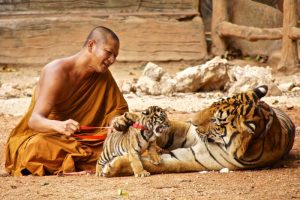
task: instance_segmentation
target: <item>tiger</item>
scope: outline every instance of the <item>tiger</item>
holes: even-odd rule
[[[226,168],[231,171],[240,170],[260,169],[273,166],[281,159],[289,153],[293,146],[295,135],[295,126],[291,119],[282,110],[272,107],[260,99],[267,94],[268,88],[265,84],[230,97],[221,99],[213,103],[208,107],[200,111],[193,116],[190,121],[170,120],[169,127],[155,140],[158,146],[169,151],[161,155],[162,160],[160,165],[154,165],[146,158],[142,158],[142,162],[145,169],[153,174],[162,173],[177,173],[216,170]],[[128,166],[128,159],[123,156],[113,158],[109,172],[111,176],[128,175],[133,173]]]
[[[169,121],[166,112],[161,108],[157,106],[150,106],[145,110],[140,113],[140,115],[130,112],[125,112],[122,116],[118,117],[112,122],[113,126],[112,130],[105,141],[103,147],[103,151],[100,156],[97,162],[96,167],[96,176],[108,176],[110,173],[103,173],[103,171],[108,171],[110,167],[110,161],[117,156],[121,156],[123,155],[127,157],[134,173],[135,177],[146,177],[150,175],[149,171],[144,170],[140,158],[141,154],[148,150],[148,155],[152,163],[156,165],[160,164],[160,158],[157,152],[156,139],[163,132],[168,128]]]

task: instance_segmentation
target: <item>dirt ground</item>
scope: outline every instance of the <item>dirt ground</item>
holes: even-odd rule
[[[111,178],[95,177],[93,175],[71,176],[66,176],[60,177],[56,176],[36,177],[32,176],[24,177],[0,177],[0,199],[161,199],[257,199],[300,199],[300,119],[299,115],[300,111],[300,106],[287,107],[282,104],[276,105],[285,110],[292,119],[297,128],[295,143],[291,152],[284,160],[275,167],[271,169],[240,171],[225,173],[221,173],[217,171],[202,173],[160,174],[151,176],[146,178],[124,177]],[[6,110],[0,110],[0,144],[1,159],[0,172],[4,174],[4,148],[6,140],[10,132],[22,117],[18,115],[7,114]],[[40,68],[18,68],[16,72],[0,72],[0,80],[2,83],[9,82],[18,82],[22,83],[30,82],[39,75]],[[128,64],[113,66],[111,69],[116,78],[135,78],[140,74],[141,70],[140,64],[133,67]],[[178,111],[169,109],[168,114],[171,119],[180,119],[184,120],[190,117],[194,113]],[[170,70],[176,71],[182,69],[183,66],[190,66],[185,63],[177,64],[175,68],[171,66],[175,63],[165,66]],[[300,102],[300,96],[296,101]],[[162,99],[166,101],[168,97]]]

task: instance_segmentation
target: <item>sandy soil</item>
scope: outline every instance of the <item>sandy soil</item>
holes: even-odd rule
[[[217,171],[202,173],[163,174],[155,175],[145,178],[124,177],[110,178],[100,178],[90,175],[57,177],[59,176],[35,177],[31,176],[27,177],[0,177],[0,199],[167,199],[272,199],[300,199],[300,116],[299,118],[300,108],[299,103],[300,97],[288,98],[284,99],[280,98],[276,102],[273,97],[265,100],[286,111],[295,123],[297,128],[296,138],[293,149],[287,157],[275,167],[271,169],[232,172],[226,173],[221,173]],[[25,112],[29,102],[29,97],[21,99],[0,100],[3,105],[7,102],[14,101],[15,103],[0,107],[0,142],[0,153],[1,151],[0,170],[1,173],[5,172],[4,167],[4,146],[9,133],[21,118],[21,115]],[[173,119],[181,119],[185,120],[190,117],[198,108],[189,109],[184,107],[181,103],[182,97],[178,96],[171,99],[164,97],[139,97],[139,105],[135,104],[135,96],[126,96],[130,106],[137,110],[142,106],[146,107],[152,103],[166,102],[170,104],[168,111],[169,117]],[[0,79],[2,83],[10,82],[25,83],[32,80],[38,76],[40,68],[20,68],[15,72],[0,72]],[[130,78],[134,78],[140,74],[141,70],[140,65],[123,64],[112,67],[112,71],[117,79]],[[170,70],[177,71],[184,66],[190,66],[185,63],[180,63],[173,67],[174,63],[165,66]],[[206,106],[209,102],[202,98],[206,103],[200,106]],[[285,106],[288,103],[294,107]],[[177,110],[175,105],[180,105]],[[190,107],[190,103],[185,105]],[[290,77],[284,77],[288,80]]]

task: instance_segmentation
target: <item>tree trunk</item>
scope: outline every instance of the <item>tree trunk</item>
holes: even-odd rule
[[[260,28],[238,25],[228,22],[221,22],[217,29],[217,31],[221,37],[229,37],[227,36],[235,37],[248,40],[250,41],[265,40],[278,40],[282,38],[282,29],[280,28]]]
[[[285,0],[284,3],[284,10],[283,15],[284,13],[283,22],[283,29],[282,50],[282,58],[277,67],[278,71],[284,72],[289,74],[295,72],[299,67],[298,55],[297,48],[297,40],[294,40],[289,37],[289,33],[290,33],[292,27],[296,27],[297,21],[297,10],[296,4],[297,6],[297,0]]]
[[[211,29],[212,35],[212,54],[215,55],[223,55],[227,49],[225,40],[223,39],[225,38],[220,37],[217,30],[220,23],[224,21],[228,21],[227,2],[227,0],[213,0],[213,7],[212,12],[213,10],[212,17],[212,25]]]

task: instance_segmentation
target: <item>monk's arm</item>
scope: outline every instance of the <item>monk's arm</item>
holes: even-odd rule
[[[64,78],[63,73],[58,70],[49,69],[45,69],[42,73],[38,87],[37,95],[36,99],[36,103],[31,116],[28,123],[29,127],[34,130],[40,132],[52,132],[54,131],[69,136],[78,130],[79,130],[79,123],[71,119],[65,121],[51,120],[47,118],[56,102],[61,98],[60,94],[64,94],[63,90]]]
[[[65,121],[53,120],[48,119],[46,116],[48,116],[49,112],[50,109],[51,111],[51,106],[48,104],[42,103],[38,103],[38,100],[37,103],[31,116],[28,123],[29,127],[34,130],[40,132],[52,132],[54,131],[69,136],[71,135],[78,130],[79,130],[79,123],[74,120],[70,119],[69,119]]]

